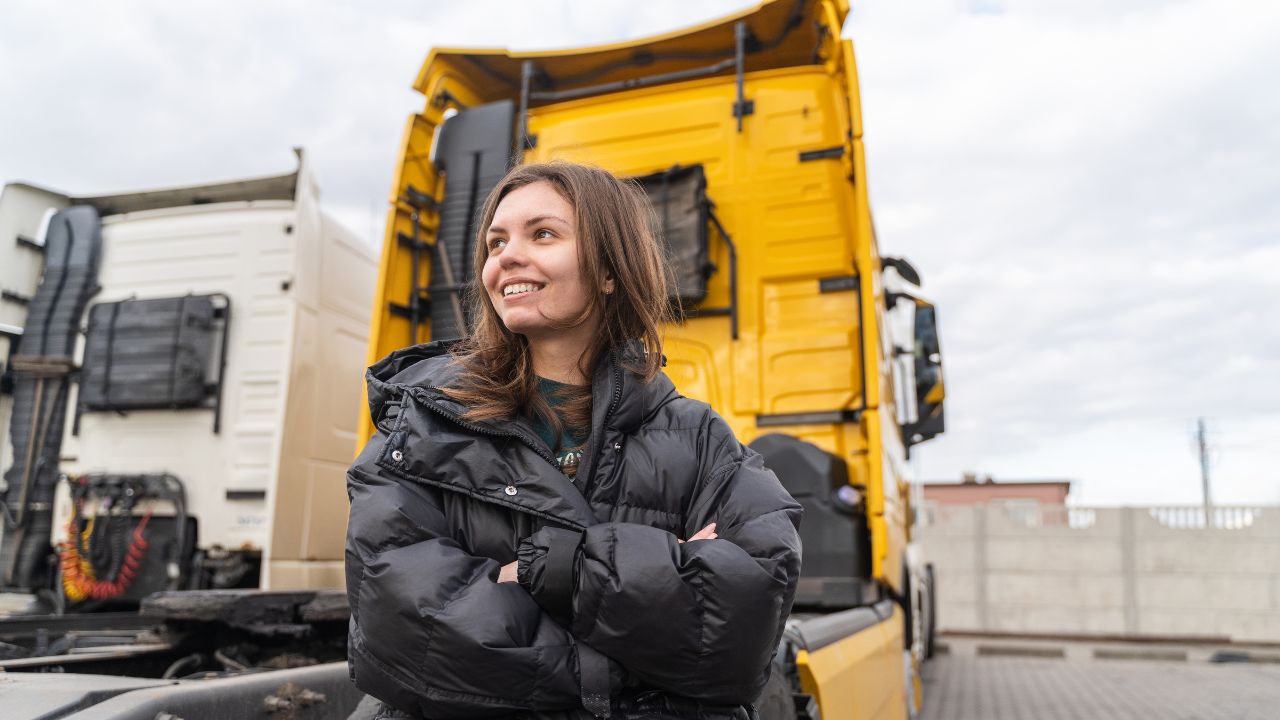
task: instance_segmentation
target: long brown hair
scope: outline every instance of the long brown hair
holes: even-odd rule
[[[631,355],[627,368],[647,382],[659,373],[661,365],[660,325],[671,318],[665,258],[651,229],[652,209],[642,189],[597,167],[560,161],[516,166],[496,185],[485,202],[476,236],[473,264],[476,272],[468,292],[472,333],[455,347],[455,357],[464,367],[459,386],[445,390],[449,395],[469,406],[466,417],[473,420],[512,418],[523,413],[542,416],[559,438],[562,428],[560,419],[540,394],[527,339],[507,329],[482,284],[481,271],[488,257],[486,237],[500,202],[514,190],[538,182],[547,182],[574,207],[580,271],[590,299],[583,315],[566,323],[571,327],[598,313],[601,327],[578,364],[585,378],[592,379],[595,365],[606,351],[618,351],[632,341],[639,341],[645,352]],[[560,409],[569,428],[582,433],[590,428],[592,395],[590,385],[564,389]],[[614,279],[613,292],[605,294],[605,278]]]

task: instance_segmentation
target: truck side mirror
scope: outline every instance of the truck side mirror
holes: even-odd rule
[[[915,375],[916,419],[904,427],[904,442],[909,447],[936,436],[944,431],[944,419],[943,404],[945,397],[945,389],[942,358],[937,327],[935,306],[916,297],[914,328],[914,346],[913,350]]]
[[[890,268],[894,268],[903,279],[912,284],[918,286],[923,285],[919,271],[907,259],[900,257],[881,257],[881,269]]]

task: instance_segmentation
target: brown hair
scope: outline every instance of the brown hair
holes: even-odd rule
[[[484,205],[475,240],[473,266],[475,274],[468,293],[472,331],[453,351],[463,370],[459,386],[445,390],[450,396],[470,406],[465,416],[473,420],[511,418],[523,413],[544,417],[558,438],[563,425],[539,392],[527,338],[507,329],[484,289],[480,275],[488,256],[486,237],[500,201],[516,189],[539,182],[547,182],[574,207],[580,269],[590,300],[582,316],[566,323],[572,327],[599,313],[600,330],[578,364],[585,378],[592,378],[596,362],[608,351],[617,351],[637,339],[645,352],[629,359],[628,368],[647,382],[657,376],[661,366],[660,325],[670,319],[665,259],[651,230],[652,209],[642,189],[597,167],[559,161],[514,167],[492,190]],[[565,389],[561,406],[566,424],[582,433],[590,428],[592,395],[590,385]],[[614,278],[614,292],[605,294],[604,278]]]

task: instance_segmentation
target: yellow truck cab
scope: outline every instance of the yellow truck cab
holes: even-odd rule
[[[942,432],[944,386],[934,307],[918,295],[919,274],[907,261],[880,255],[869,206],[862,120],[852,42],[840,36],[849,5],[843,0],[768,0],[733,16],[653,38],[588,48],[544,52],[432,49],[414,84],[427,101],[405,126],[378,279],[368,357],[370,363],[407,344],[464,335],[468,321],[461,295],[476,270],[470,266],[475,218],[488,192],[514,163],[564,159],[594,164],[639,181],[651,200],[673,273],[672,301],[683,310],[683,321],[666,328],[667,372],[683,394],[709,402],[757,450],[806,510],[803,526],[804,568],[792,617],[760,709],[764,717],[892,718],[912,716],[920,707],[919,669],[931,634],[928,570],[910,549],[912,514],[904,462],[912,446]]]

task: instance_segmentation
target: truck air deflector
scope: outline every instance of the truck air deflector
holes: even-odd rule
[[[75,206],[53,214],[46,239],[46,258],[43,276],[30,305],[19,352],[11,361],[15,397],[9,426],[14,460],[4,475],[8,488],[3,498],[3,536],[0,540],[0,570],[5,588],[31,588],[40,583],[46,572],[53,501],[63,437],[77,331],[88,299],[97,291],[102,239],[98,212],[90,206]]]
[[[705,77],[736,75],[764,70],[817,64],[822,61],[815,53],[827,37],[841,29],[826,24],[843,22],[848,6],[838,8],[833,18],[827,18],[818,0],[766,0],[755,7],[698,26],[659,36],[572,50],[517,52],[500,49],[443,48],[432,52],[419,72],[415,88],[427,94],[429,79],[445,64],[484,100],[518,96],[524,83],[524,62],[533,63],[527,91],[528,108],[578,98]],[[743,97],[742,114],[750,114]]]
[[[435,240],[428,291],[432,301],[430,306],[431,334],[433,340],[458,338],[466,334],[469,321],[465,316],[464,291],[471,282],[476,270],[471,263],[477,227],[485,198],[511,167],[515,110],[513,101],[504,100],[461,111],[446,121],[441,129],[436,151],[436,165],[445,175],[444,199],[440,204],[439,230]],[[411,300],[418,295],[417,282],[413,282]],[[414,236],[413,242],[421,242],[424,238]]]
[[[288,174],[228,182],[117,194],[71,198],[72,202],[93,207],[102,216],[180,207],[238,202],[277,201],[294,201],[297,195],[297,184],[299,175],[297,171]],[[295,149],[295,153],[301,158],[300,149]]]

